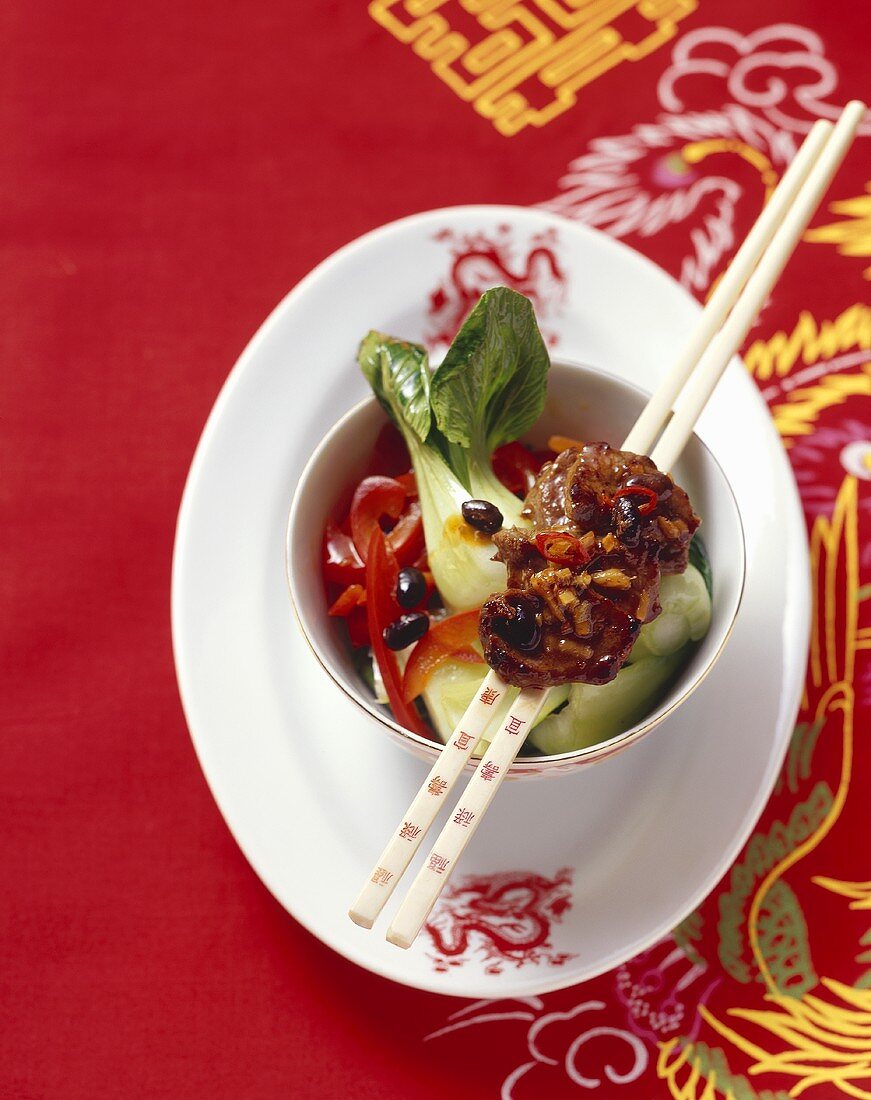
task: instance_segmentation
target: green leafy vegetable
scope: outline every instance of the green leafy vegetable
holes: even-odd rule
[[[703,542],[697,532],[691,541],[689,551],[689,563],[697,569],[703,578],[709,597],[712,597],[712,571],[706,549]]]
[[[358,361],[365,376],[381,404],[403,431],[410,430],[424,443],[430,432],[432,421],[430,402],[430,373],[426,350],[419,345],[399,341],[373,330],[362,341],[358,354]]]
[[[489,457],[495,447],[517,438],[537,420],[544,402],[549,358],[528,299],[504,287],[486,292],[460,331],[440,368],[432,374],[424,347],[372,331],[363,339],[357,356],[360,366],[378,400],[399,427],[408,445],[416,475],[430,566],[441,596],[450,610],[458,611],[480,606],[489,595],[505,586],[505,568],[492,560],[494,549],[490,541],[474,537],[460,516],[462,504],[471,497],[491,501],[503,514],[505,525],[523,524],[520,501],[496,479]]]
[[[491,465],[491,454],[498,446],[516,439],[534,425],[545,403],[549,357],[529,300],[504,286],[486,291],[464,324],[432,379],[431,404],[434,417],[443,439],[446,456],[456,474],[475,498],[492,501],[502,511],[507,523],[521,523],[515,497],[497,480]]]
[[[449,441],[488,457],[498,446],[516,439],[531,428],[541,413],[545,400],[549,355],[538,328],[530,300],[504,286],[486,291],[459,332],[433,379],[431,394],[432,408],[439,428]]]
[[[505,582],[505,566],[493,560],[493,543],[468,537],[469,530],[462,519],[461,507],[471,494],[445,459],[447,444],[434,423],[429,402],[431,377],[425,348],[371,331],[362,341],[358,354],[358,361],[377,398],[398,426],[408,446],[416,477],[430,568],[442,598],[449,610],[460,611],[480,606],[489,595],[503,587]],[[520,502],[511,497],[515,510],[519,510]]]

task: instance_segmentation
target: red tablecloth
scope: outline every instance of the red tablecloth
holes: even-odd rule
[[[621,236],[705,296],[810,122],[868,88],[868,5],[840,0],[643,0],[636,4],[598,0],[377,0],[372,4],[164,3],[67,5],[11,2],[0,11],[4,57],[0,79],[0,309],[2,746],[0,1092],[5,1097],[499,1097],[772,1097],[871,1097],[871,857],[869,809],[871,506],[871,203],[867,136],[858,143],[748,344],[748,359],[793,456],[813,533],[818,639],[797,735],[777,791],[744,854],[698,913],[647,956],[588,985],[529,1002],[473,1007],[406,990],[354,969],[304,932],[268,896],[232,842],[198,770],[177,699],[170,649],[168,598],[173,525],[187,466],[206,414],[233,360],[271,306],[323,256],[363,231],[411,211],[470,201],[541,203]],[[475,1023],[428,1038],[448,1024]]]

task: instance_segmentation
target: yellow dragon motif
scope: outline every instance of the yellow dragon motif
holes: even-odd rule
[[[836,824],[849,794],[853,755],[854,672],[856,648],[864,648],[869,631],[858,631],[858,488],[856,478],[847,475],[839,489],[832,517],[818,517],[811,532],[811,556],[815,580],[813,618],[808,690],[816,700],[815,718],[828,721],[832,735],[839,729],[841,741],[841,769],[836,793],[827,814],[808,839],[784,856],[757,886],[748,917],[748,933],[756,966],[766,986],[766,1009],[732,1008],[727,1016],[759,1029],[764,1035],[754,1041],[738,1023],[726,1022],[703,1006],[700,1010],[705,1021],[718,1034],[752,1060],[750,1076],[773,1073],[796,1079],[788,1095],[798,1096],[816,1085],[827,1085],[845,1096],[871,1100],[871,990],[855,988],[824,976],[818,992],[798,998],[783,993],[775,982],[760,944],[758,916],[773,885],[820,844]],[[745,1078],[736,1079],[714,1071],[705,1044],[685,1044],[680,1050],[677,1039],[661,1044],[658,1071],[674,1100],[740,1100],[741,1096],[753,1095]],[[871,882],[849,883],[819,876],[812,881],[852,900],[852,908],[871,908]]]

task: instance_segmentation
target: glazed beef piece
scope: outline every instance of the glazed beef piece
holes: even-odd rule
[[[534,527],[555,529],[574,526],[572,519],[567,515],[566,496],[566,488],[569,472],[578,459],[578,450],[568,449],[562,452],[553,460],[545,464],[540,471],[524,502],[523,515],[530,520]]]
[[[604,534],[611,530],[626,548],[640,549],[656,557],[663,573],[682,573],[687,565],[689,544],[699,522],[686,493],[666,474],[660,472],[650,458],[615,449],[604,443],[589,443],[579,447],[567,449],[543,467],[535,485],[527,498],[524,513],[536,527],[559,527]]]
[[[526,500],[523,514],[533,523],[530,528],[507,528],[493,535],[498,558],[506,564],[509,589],[488,599],[481,612],[480,635],[487,661],[503,678],[514,685],[543,687],[575,682],[602,684],[614,678],[628,656],[641,623],[653,620],[660,613],[659,592],[661,573],[681,572],[686,568],[689,544],[699,522],[684,491],[658,470],[649,458],[617,450],[601,442],[568,448],[543,467]]]
[[[614,539],[596,537],[591,531],[576,537],[589,560],[584,567],[569,568],[548,561],[536,545],[536,529],[506,528],[493,536],[499,559],[506,564],[509,588],[531,588],[544,597],[544,588],[557,590],[560,586],[574,592],[590,587],[595,595],[609,600],[626,613],[643,623],[652,620],[660,611],[659,598],[660,569],[655,557],[623,547]],[[563,607],[568,604],[568,597],[556,591],[552,603],[562,600]]]
[[[480,630],[488,663],[505,681],[520,687],[547,687],[573,682],[604,684],[613,679],[628,656],[639,627],[638,621],[619,610],[613,603],[588,591],[581,596],[579,604],[584,616],[584,634],[579,634],[574,628],[562,631],[540,600],[527,589],[509,589],[487,600],[482,610]]]

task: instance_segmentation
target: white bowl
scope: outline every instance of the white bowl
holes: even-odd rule
[[[386,708],[377,703],[359,677],[340,620],[329,617],[320,566],[323,529],[328,518],[337,519],[346,508],[359,471],[366,467],[377,435],[387,417],[374,397],[358,403],[338,421],[319,444],[301,475],[291,507],[287,531],[286,562],[289,589],[300,627],[317,659],[338,687],[403,747],[432,763],[441,746],[399,725]],[[508,775],[514,778],[561,774],[603,759],[641,740],[697,689],[718,658],[732,630],[742,596],[745,574],[745,549],[742,522],[734,494],[718,462],[699,438],[693,435],[674,471],[676,481],[685,488],[702,519],[701,534],[709,555],[713,580],[712,618],[709,631],[660,702],[643,721],[605,741],[570,753],[517,760]],[[550,371],[546,406],[527,440],[542,446],[552,433],[590,441],[603,440],[619,446],[648,398],[641,390],[605,372],[574,364],[555,363]]]

